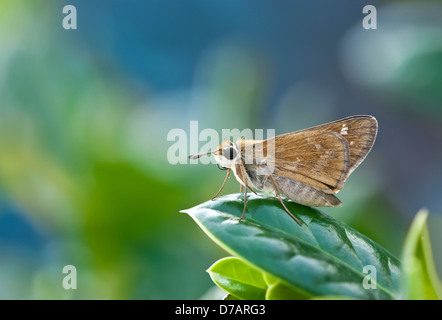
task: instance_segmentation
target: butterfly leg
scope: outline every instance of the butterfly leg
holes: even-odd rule
[[[248,188],[249,188],[247,183],[247,179],[244,179],[245,188],[244,195],[244,208],[241,216],[238,222],[241,222],[245,215],[247,203],[247,192]],[[243,166],[240,166],[241,173],[243,177],[247,177],[246,176],[245,170]]]
[[[244,194],[244,208],[241,216],[239,220],[237,221],[240,222],[241,222],[245,215],[247,203],[247,192],[248,188],[246,186]]]
[[[252,188],[248,186],[248,189],[254,193],[256,196],[257,194]],[[240,192],[241,194],[243,190],[243,186],[241,183],[240,185]]]
[[[227,175],[221,187],[214,197],[211,198],[211,200],[213,200],[217,197],[224,187],[226,183],[227,180],[230,176],[231,169],[229,167],[227,174]]]
[[[304,224],[296,217],[291,213],[285,205],[281,197],[278,189],[274,180],[273,176],[269,175],[271,176],[269,176],[276,194],[276,195],[287,213],[300,225]]]
[[[265,175],[263,179],[261,181],[258,187],[258,189],[262,190],[267,182],[268,178],[269,178],[270,174],[266,175]]]
[[[254,193],[256,195],[258,194],[249,186],[248,185],[248,189]]]

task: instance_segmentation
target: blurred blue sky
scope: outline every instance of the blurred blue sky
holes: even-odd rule
[[[111,1],[77,1],[79,28],[75,35],[79,37],[95,55],[101,52],[102,58],[111,60],[128,75],[146,83],[151,90],[158,91],[189,88],[194,84],[195,70],[207,51],[225,41],[249,48],[263,57],[266,62],[271,64],[273,95],[276,100],[295,81],[304,80],[323,81],[332,83],[339,80],[338,47],[343,33],[354,24],[359,22],[363,16],[361,10],[365,1],[342,1],[339,6],[331,2],[317,1],[293,1],[285,0],[274,3],[266,0],[250,1],[204,1],[200,0],[178,1],[124,1],[113,0]]]

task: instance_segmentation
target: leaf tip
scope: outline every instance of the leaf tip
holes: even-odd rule
[[[428,218],[429,214],[429,210],[426,208],[421,208],[416,215],[415,219],[419,219],[417,220],[421,222],[426,222]]]

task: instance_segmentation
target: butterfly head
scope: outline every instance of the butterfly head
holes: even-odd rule
[[[224,140],[212,153],[219,167],[224,168],[231,168],[240,161],[240,152],[236,144],[228,140]]]
[[[196,159],[206,155],[213,155],[214,159],[216,160],[217,164],[220,169],[226,169],[233,168],[235,164],[237,164],[240,160],[240,153],[237,145],[229,140],[224,140],[217,148],[210,152],[207,153],[192,155],[188,157],[192,159]]]

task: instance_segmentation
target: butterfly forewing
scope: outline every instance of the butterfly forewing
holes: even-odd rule
[[[273,164],[277,175],[281,175],[294,181],[305,180],[306,183],[312,184],[312,180],[316,181],[315,188],[322,191],[337,192],[343,188],[345,180],[354,169],[361,163],[373,146],[377,132],[377,120],[371,116],[353,116],[326,124],[303,130],[278,136],[262,142],[265,149],[271,150],[274,148],[275,155]]]
[[[302,176],[326,185],[333,189],[343,184],[348,171],[349,161],[349,154],[347,141],[338,134],[331,131],[318,130],[310,133],[300,131],[283,135],[267,140],[267,144],[268,150],[271,150],[272,144],[275,144],[274,151],[275,155],[274,160],[274,164],[275,170],[283,171],[287,177],[296,180],[302,179]],[[269,164],[273,165],[270,160]]]
[[[378,128],[377,120],[373,116],[359,115],[349,117],[329,123],[303,130],[309,132],[319,130],[326,130],[335,132],[339,134],[347,140],[349,149],[350,159],[350,164],[348,170],[347,176],[363,161],[375,142]]]

